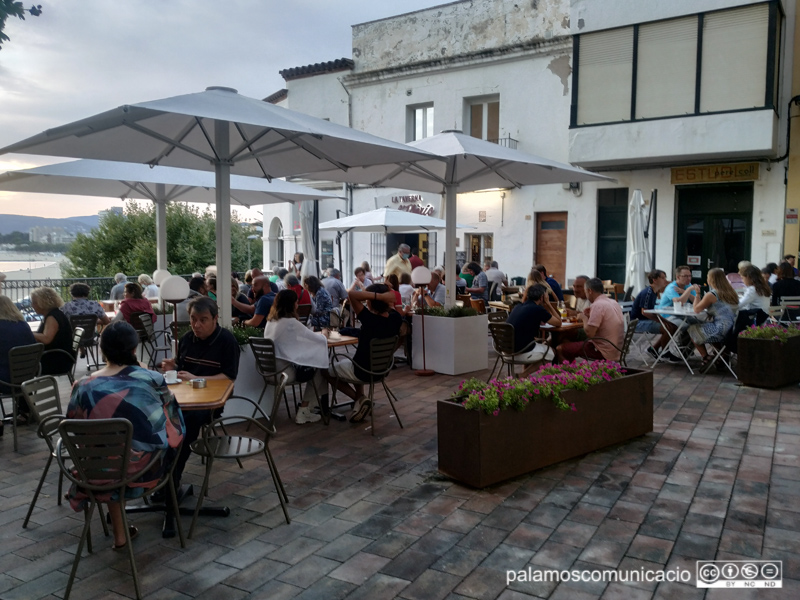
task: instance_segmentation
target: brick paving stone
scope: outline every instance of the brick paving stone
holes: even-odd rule
[[[505,538],[504,543],[536,551],[549,537],[553,531],[552,529],[536,525],[525,523],[521,523]]]
[[[397,578],[412,581],[416,579],[437,560],[438,556],[422,552],[412,549],[407,549],[393,559],[382,568],[380,572]]]
[[[281,573],[290,568],[288,564],[268,559],[259,559],[247,567],[240,570],[223,581],[226,585],[247,591],[252,592],[258,589]]]
[[[677,539],[673,548],[673,552],[678,555],[701,560],[709,560],[716,556],[717,549],[719,544],[719,538],[688,532],[681,532]]]
[[[579,557],[580,561],[588,562],[609,567],[615,567],[622,561],[628,547],[628,543],[624,543],[614,542],[607,539],[599,539],[596,537],[589,542],[585,546]]]
[[[651,562],[666,564],[666,563],[674,545],[675,544],[671,541],[639,534],[641,535],[636,535],[626,553],[627,556],[640,559]]]
[[[279,574],[276,579],[294,586],[302,588],[307,588],[319,579],[338,567],[342,563],[315,555],[311,555],[301,560],[294,561],[292,567]]]
[[[390,600],[395,597],[399,592],[409,585],[408,581],[392,577],[378,572],[346,597],[350,600]]]
[[[548,541],[536,553],[531,562],[536,565],[560,569],[568,569],[581,553],[584,548]]]
[[[438,570],[464,577],[470,573],[487,557],[487,553],[469,549],[458,546],[455,546],[449,550],[430,566],[431,569]]]
[[[558,527],[550,537],[550,541],[576,546],[584,546],[595,534],[598,528],[595,526],[568,520],[564,520]]]
[[[406,518],[394,527],[394,531],[405,533],[416,537],[423,536],[435,527],[440,524],[444,517],[440,515],[418,512]]]
[[[315,551],[314,554],[337,561],[342,562],[347,560],[367,546],[371,544],[370,539],[347,534],[343,534],[331,542]]]
[[[376,555],[363,552],[359,552],[328,574],[329,577],[352,583],[356,585],[361,585],[368,579],[375,574],[390,561],[390,559]]]
[[[315,582],[305,590],[294,597],[298,600],[338,600],[346,598],[356,587],[354,584],[329,577],[322,577]]]
[[[506,586],[506,576],[505,571],[496,570],[483,566],[479,566],[471,573],[459,584],[455,587],[454,592],[470,598],[474,598],[480,600],[494,600]]]
[[[286,600],[297,597],[297,595],[303,591],[301,588],[276,580],[271,580],[250,595],[250,600]]]
[[[402,590],[397,596],[409,600],[439,600],[444,598],[463,580],[459,577],[441,572],[442,571],[427,570],[418,577],[407,587]]]
[[[506,536],[507,532],[497,529],[478,525],[458,542],[459,545],[469,548],[489,553],[497,547]]]

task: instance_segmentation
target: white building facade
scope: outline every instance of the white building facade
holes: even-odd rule
[[[533,154],[603,172],[617,181],[594,184],[532,186],[459,195],[457,221],[475,229],[459,229],[458,262],[496,260],[509,276],[523,276],[539,261],[562,283],[582,273],[623,282],[627,257],[627,204],[635,188],[649,198],[657,190],[650,231],[657,267],[670,272],[677,264],[691,264],[696,281],[704,280],[708,268],[718,266],[732,271],[742,258],[761,266],[781,257],[786,203],[785,162],[788,104],[790,99],[795,0],[759,2],[740,0],[542,0],[525,4],[506,0],[470,0],[353,26],[353,59],[283,71],[288,90],[275,99],[281,105],[405,143],[452,128]],[[346,281],[354,267],[367,259],[377,273],[400,241],[419,247],[429,266],[443,262],[444,234],[421,236],[385,236],[381,234],[348,234],[343,238],[342,253]],[[336,210],[351,213],[398,205],[443,218],[441,197],[412,190],[345,188],[347,200],[321,202],[320,222],[337,218]],[[269,241],[282,230],[286,260],[295,235],[292,209],[272,206],[265,211],[264,229]],[[320,233],[324,264],[339,261],[334,234]],[[278,250],[265,241],[266,265]]]

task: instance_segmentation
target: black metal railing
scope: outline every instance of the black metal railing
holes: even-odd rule
[[[65,302],[72,300],[69,290],[71,285],[75,283],[85,283],[91,288],[89,299],[98,300],[104,300],[109,298],[111,289],[116,283],[113,277],[89,277],[85,278],[42,278],[18,280],[7,280],[2,283],[2,293],[16,303],[26,303],[32,290],[41,287],[51,287],[56,290]],[[131,276],[126,279],[130,282],[137,282],[137,277]],[[190,279],[192,275],[180,275],[185,279]]]
[[[496,139],[492,139],[486,140],[492,143],[494,143],[507,148],[517,150],[518,140],[514,139],[509,136],[504,137]]]

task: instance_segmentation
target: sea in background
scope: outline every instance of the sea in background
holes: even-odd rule
[[[54,253],[22,253],[14,251],[0,251],[0,272],[5,274],[7,280],[46,279],[60,279],[62,275],[60,263],[66,259],[62,254]]]

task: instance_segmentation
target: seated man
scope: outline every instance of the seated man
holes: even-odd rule
[[[650,285],[642,290],[634,300],[631,312],[631,319],[639,319],[635,332],[640,333],[661,334],[656,343],[652,346],[648,347],[647,351],[653,358],[657,358],[662,350],[666,348],[670,340],[669,335],[656,314],[642,312],[655,308],[658,296],[667,286],[666,272],[657,269],[650,271],[647,275]],[[674,364],[682,362],[679,358],[674,356],[667,351],[661,359]]]
[[[625,322],[620,305],[615,301],[605,295],[602,281],[597,278],[592,278],[586,281],[586,294],[591,304],[588,313],[581,313],[580,318],[587,337],[586,342],[576,341],[563,343],[556,348],[557,362],[572,361],[578,358],[586,358],[594,360],[600,360],[605,359],[615,361],[620,360],[620,352],[612,344],[621,349],[624,339]]]
[[[200,275],[192,277],[189,282],[189,287],[190,289],[188,297],[184,300],[176,305],[177,322],[184,323],[190,322],[188,308],[189,304],[193,298],[201,296],[206,296],[207,289],[206,288],[205,278]]]
[[[335,268],[330,268],[328,271],[328,276],[322,279],[322,284],[328,292],[331,298],[334,308],[339,308],[347,297],[347,290],[341,280],[341,272]]]
[[[126,275],[123,273],[116,273],[114,278],[115,280],[115,285],[111,288],[109,296],[110,300],[120,301],[124,299],[124,290],[127,279]]]
[[[164,370],[177,370],[179,379],[185,381],[196,378],[235,380],[238,373],[240,348],[232,333],[218,325],[218,308],[216,302],[205,296],[198,296],[189,302],[189,312],[191,331],[186,333],[179,341],[177,357],[163,360],[160,367]],[[191,453],[190,444],[198,438],[202,426],[210,422],[215,416],[213,410],[183,410],[186,434],[175,468],[174,475],[176,489],[178,488],[184,467]],[[216,413],[222,413],[219,408]]]
[[[249,327],[258,327],[263,329],[276,295],[271,289],[269,279],[265,276],[261,275],[253,278],[252,285],[252,293],[255,300],[255,304],[247,304],[238,300],[237,298],[232,298],[232,305],[240,315],[233,324],[240,324]]]
[[[585,275],[578,275],[574,280],[572,288],[576,301],[576,305],[575,309],[567,308],[567,312],[569,316],[577,316],[584,312],[591,304],[586,295],[585,284],[589,277]]]
[[[446,296],[446,287],[440,283],[440,277],[437,271],[431,272],[431,280],[427,287],[422,288],[418,288],[414,291],[411,304],[415,307],[419,306],[419,300],[421,294],[428,308],[439,307],[444,305]]]
[[[369,383],[370,375],[363,370],[368,369],[370,353],[370,343],[372,339],[390,338],[398,335],[403,321],[399,313],[391,308],[395,301],[395,294],[388,286],[381,284],[372,284],[364,291],[350,291],[348,296],[354,312],[362,324],[358,337],[358,345],[352,360],[346,357],[340,357],[338,361],[332,364],[326,377],[331,384],[335,385],[337,376],[350,380],[357,380],[365,383],[350,385],[340,379],[337,388],[354,401],[354,408],[349,422],[361,422],[370,412],[372,407],[369,399],[364,396],[364,385]]]
[[[528,347],[525,353],[517,356],[517,360],[531,363],[522,371],[522,376],[526,376],[537,367],[544,358],[553,359],[552,350],[545,344],[534,341],[540,337],[540,324],[546,323],[554,327],[560,327],[562,322],[560,315],[547,296],[547,287],[540,285],[534,285],[527,288],[525,301],[521,304],[516,305],[508,317],[506,322],[514,326],[514,351],[517,353]]]
[[[557,297],[559,301],[564,301],[563,294],[560,284],[552,277],[548,276],[547,271],[545,266],[541,264],[537,264],[534,268],[541,273],[544,277],[546,282],[551,288]]]

